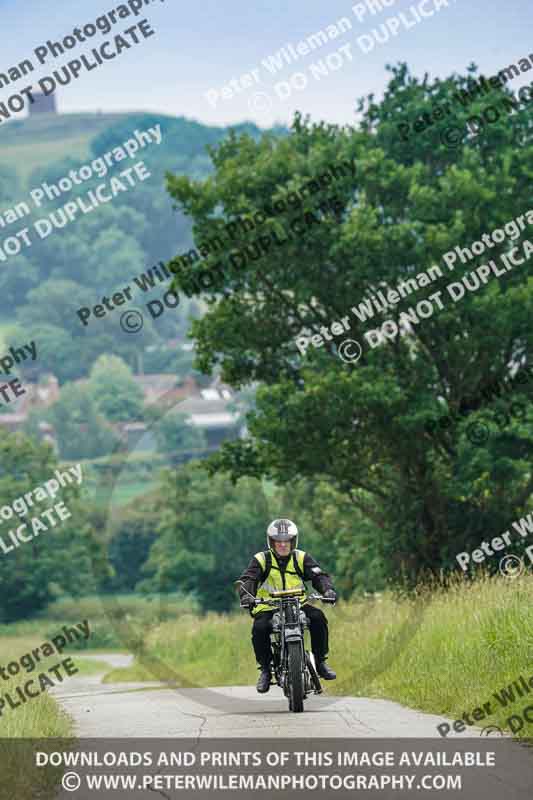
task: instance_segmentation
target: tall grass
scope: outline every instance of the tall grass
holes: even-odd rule
[[[435,588],[419,591],[414,599],[400,599],[387,592],[375,599],[355,601],[326,609],[330,630],[330,662],[337,672],[338,679],[325,685],[329,694],[391,698],[417,709],[455,718],[490,700],[494,714],[480,725],[493,724],[506,728],[506,719],[533,700],[533,693],[503,709],[492,695],[522,674],[527,679],[533,674],[533,581],[528,576],[513,581],[484,577],[471,584],[461,579],[453,580],[447,589]],[[180,620],[163,622],[144,637],[142,653],[131,668],[111,671],[106,677],[106,681],[169,679],[183,685],[208,686],[255,683],[257,674],[250,638],[251,619],[244,613],[228,615],[210,614],[203,618],[187,613]],[[166,669],[154,671],[150,664],[151,656],[165,663]],[[533,725],[526,723],[519,736],[533,736]]]
[[[37,697],[29,699],[23,704],[15,691],[16,687],[23,685],[32,678],[35,682],[32,691],[37,692],[39,687],[37,676],[70,657],[78,671],[73,677],[104,672],[107,668],[106,664],[84,660],[78,655],[72,652],[72,645],[68,645],[61,655],[57,653],[45,658],[40,654],[40,659],[33,670],[29,672],[22,666],[18,674],[6,680],[0,678],[0,694],[8,693],[19,706],[12,709],[6,701],[0,717],[0,738],[35,738],[68,736],[72,731],[71,721],[61,710],[54,699],[45,691]],[[0,639],[0,665],[5,668],[11,661],[19,661],[21,657],[39,646],[50,638],[45,635],[24,635],[8,636],[3,635]],[[67,687],[70,679],[66,674],[64,668],[61,668],[62,684],[52,672],[49,676],[56,685]],[[60,632],[55,628],[54,634]]]
[[[132,594],[114,595],[94,595],[81,598],[62,598],[49,605],[42,614],[48,622],[47,630],[52,635],[54,629],[60,628],[65,624],[73,624],[86,620],[90,623],[90,639],[80,639],[73,645],[74,649],[117,650],[135,652],[140,646],[147,631],[151,631],[163,621],[177,619],[181,614],[197,612],[199,607],[194,599],[177,593],[165,595],[151,595],[141,596]]]
[[[172,594],[141,595],[131,594],[107,595],[92,595],[79,598],[63,597],[48,605],[41,615],[48,620],[66,621],[73,623],[86,619],[95,623],[109,618],[118,619],[135,618],[148,623],[176,619],[185,612],[192,612],[198,609],[197,603],[189,597],[176,593]]]

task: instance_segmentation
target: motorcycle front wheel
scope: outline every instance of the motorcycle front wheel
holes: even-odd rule
[[[289,691],[289,707],[291,711],[298,713],[304,711],[304,679],[302,655],[302,648],[300,642],[295,641],[288,643],[288,669]]]

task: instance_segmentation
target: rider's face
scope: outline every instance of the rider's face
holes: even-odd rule
[[[274,543],[275,551],[278,555],[283,556],[289,555],[290,551],[290,542],[286,541],[275,541]]]

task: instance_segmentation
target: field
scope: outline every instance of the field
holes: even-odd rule
[[[149,491],[152,487],[145,482],[133,482],[129,483],[121,481],[113,492],[111,503],[113,510],[128,503],[135,498],[141,497]],[[96,505],[100,505],[108,500],[109,489],[103,485],[88,487],[91,494],[91,498]]]
[[[5,124],[0,131],[0,164],[15,164],[22,181],[27,184],[28,179],[34,169],[46,167],[50,163],[69,157],[75,159],[90,156],[90,141],[103,130],[126,116],[122,114],[69,114],[60,116],[46,115],[19,120]]]

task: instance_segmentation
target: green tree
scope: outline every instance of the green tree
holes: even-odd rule
[[[88,392],[99,412],[111,421],[141,420],[143,416],[143,391],[134,380],[132,371],[124,361],[117,356],[109,355],[101,355],[91,369],[88,385]]]
[[[5,164],[0,164],[0,202],[3,206],[18,200],[21,193],[20,180],[15,169]]]
[[[65,459],[97,458],[114,452],[118,444],[118,437],[102,415],[98,413],[95,402],[83,386],[67,383],[62,387],[59,399],[43,416],[52,424],[56,436],[61,457]]]
[[[39,517],[48,529],[9,552],[3,553],[0,559],[0,621],[5,623],[27,618],[41,610],[59,594],[68,593],[76,597],[95,591],[99,587],[94,573],[104,575],[109,571],[102,546],[98,543],[94,531],[88,522],[78,490],[74,484],[61,489],[54,502],[63,502],[72,517],[54,525]],[[11,505],[19,498],[51,479],[58,465],[49,446],[33,442],[20,434],[4,436],[0,442],[0,507]],[[15,514],[11,520],[2,519],[0,535],[6,546],[10,545],[9,531],[26,522],[26,537],[32,530],[30,519],[39,516],[48,506],[47,501],[40,501],[19,517]]]
[[[137,505],[126,508],[114,523],[108,545],[108,552],[110,564],[114,569],[114,577],[111,584],[112,590],[118,592],[133,592],[136,585],[143,577],[141,570],[147,560],[150,549],[156,540],[161,511],[154,508],[152,503],[149,508],[147,500],[143,497],[141,509]]]
[[[417,291],[416,304],[464,273],[459,265],[454,276],[440,259],[459,244],[466,246],[530,208],[529,165],[533,150],[533,106],[486,126],[478,138],[465,139],[455,150],[446,146],[450,123],[465,131],[466,118],[492,102],[501,103],[507,92],[498,89],[463,108],[452,96],[466,85],[466,77],[419,82],[404,65],[395,68],[381,103],[369,102],[359,130],[309,122],[297,114],[289,138],[277,141],[266,134],[258,144],[247,137],[231,137],[211,153],[217,177],[204,183],[169,177],[169,193],[194,220],[195,238],[201,242],[222,234],[226,220],[284,198],[342,161],[356,163],[356,174],[338,177],[330,188],[338,207],[300,237],[289,239],[282,249],[264,252],[241,268],[227,264],[223,288],[209,292],[210,309],[203,319],[193,323],[199,366],[206,372],[221,364],[222,379],[237,387],[260,381],[256,410],[249,418],[250,439],[228,443],[212,460],[213,470],[229,470],[233,476],[267,476],[282,484],[299,477],[329,480],[382,534],[379,551],[388,574],[416,579],[425,571],[453,565],[455,553],[500,532],[523,511],[533,489],[530,421],[516,421],[479,448],[465,437],[466,421],[427,434],[425,424],[442,410],[455,411],[467,395],[476,395],[495,378],[508,379],[513,366],[531,354],[532,326],[531,261],[413,326],[412,333],[375,349],[366,347],[358,363],[350,366],[337,357],[336,343],[325,336],[322,328],[347,315],[350,325],[349,337],[364,343],[364,333],[388,318],[396,319],[413,304],[413,298],[402,299],[377,321],[360,323],[349,307],[385,286],[391,287],[441,262],[443,279]],[[442,101],[450,101],[455,113],[403,143],[396,126]],[[294,334],[301,327],[323,337],[320,349],[310,346],[302,358],[294,346]],[[173,261],[179,285],[207,265],[183,267]],[[257,243],[257,230],[237,236],[234,247]],[[489,251],[493,259],[517,243],[505,241]],[[307,189],[300,213],[313,207],[312,191]],[[280,224],[280,218],[266,220],[261,234]],[[211,255],[207,267],[215,264],[219,255]]]
[[[283,516],[294,520],[300,530],[299,547],[313,555],[325,570],[330,572],[336,588],[346,597],[366,591],[377,591],[384,588],[386,572],[380,552],[381,529],[366,518],[345,493],[340,493],[327,481],[315,482],[308,480],[299,480],[291,483],[276,491],[270,501],[273,516]]]
[[[34,339],[38,349],[36,367],[39,372],[53,372],[61,382],[86,376],[93,362],[101,355],[111,351],[133,365],[137,362],[140,348],[158,339],[150,320],[146,319],[143,329],[134,336],[120,329],[120,307],[110,311],[102,319],[90,315],[85,326],[76,312],[82,308],[92,309],[103,293],[96,296],[93,291],[70,280],[59,280],[53,279],[28,292],[28,304],[18,310],[19,325],[24,331],[25,341]],[[12,337],[10,344],[16,345],[16,338]],[[115,289],[120,290],[124,286],[118,285]],[[107,295],[112,296],[114,288]]]
[[[20,324],[30,326],[39,323],[54,326],[72,333],[77,333],[80,329],[80,323],[75,313],[76,309],[90,304],[93,299],[92,291],[71,280],[49,280],[28,292],[28,305],[19,310],[18,317]]]
[[[153,417],[157,422],[153,429],[159,452],[172,455],[184,452],[197,451],[205,449],[207,445],[205,434],[202,430],[189,424],[186,415],[176,411],[171,411],[163,416],[159,410],[150,412],[149,416]]]
[[[268,505],[259,482],[245,479],[234,486],[220,475],[211,479],[193,463],[174,471],[166,473],[160,490],[167,504],[159,527],[159,537],[152,547],[144,571],[150,576],[139,584],[139,589],[153,591],[195,593],[202,608],[226,611],[234,606],[236,598],[235,581],[254,553],[263,548],[265,528],[268,523]]]
[[[17,257],[16,268],[0,269],[0,309],[5,313],[11,314],[14,308],[21,306],[25,301],[27,293],[39,283],[39,272],[23,254]]]

